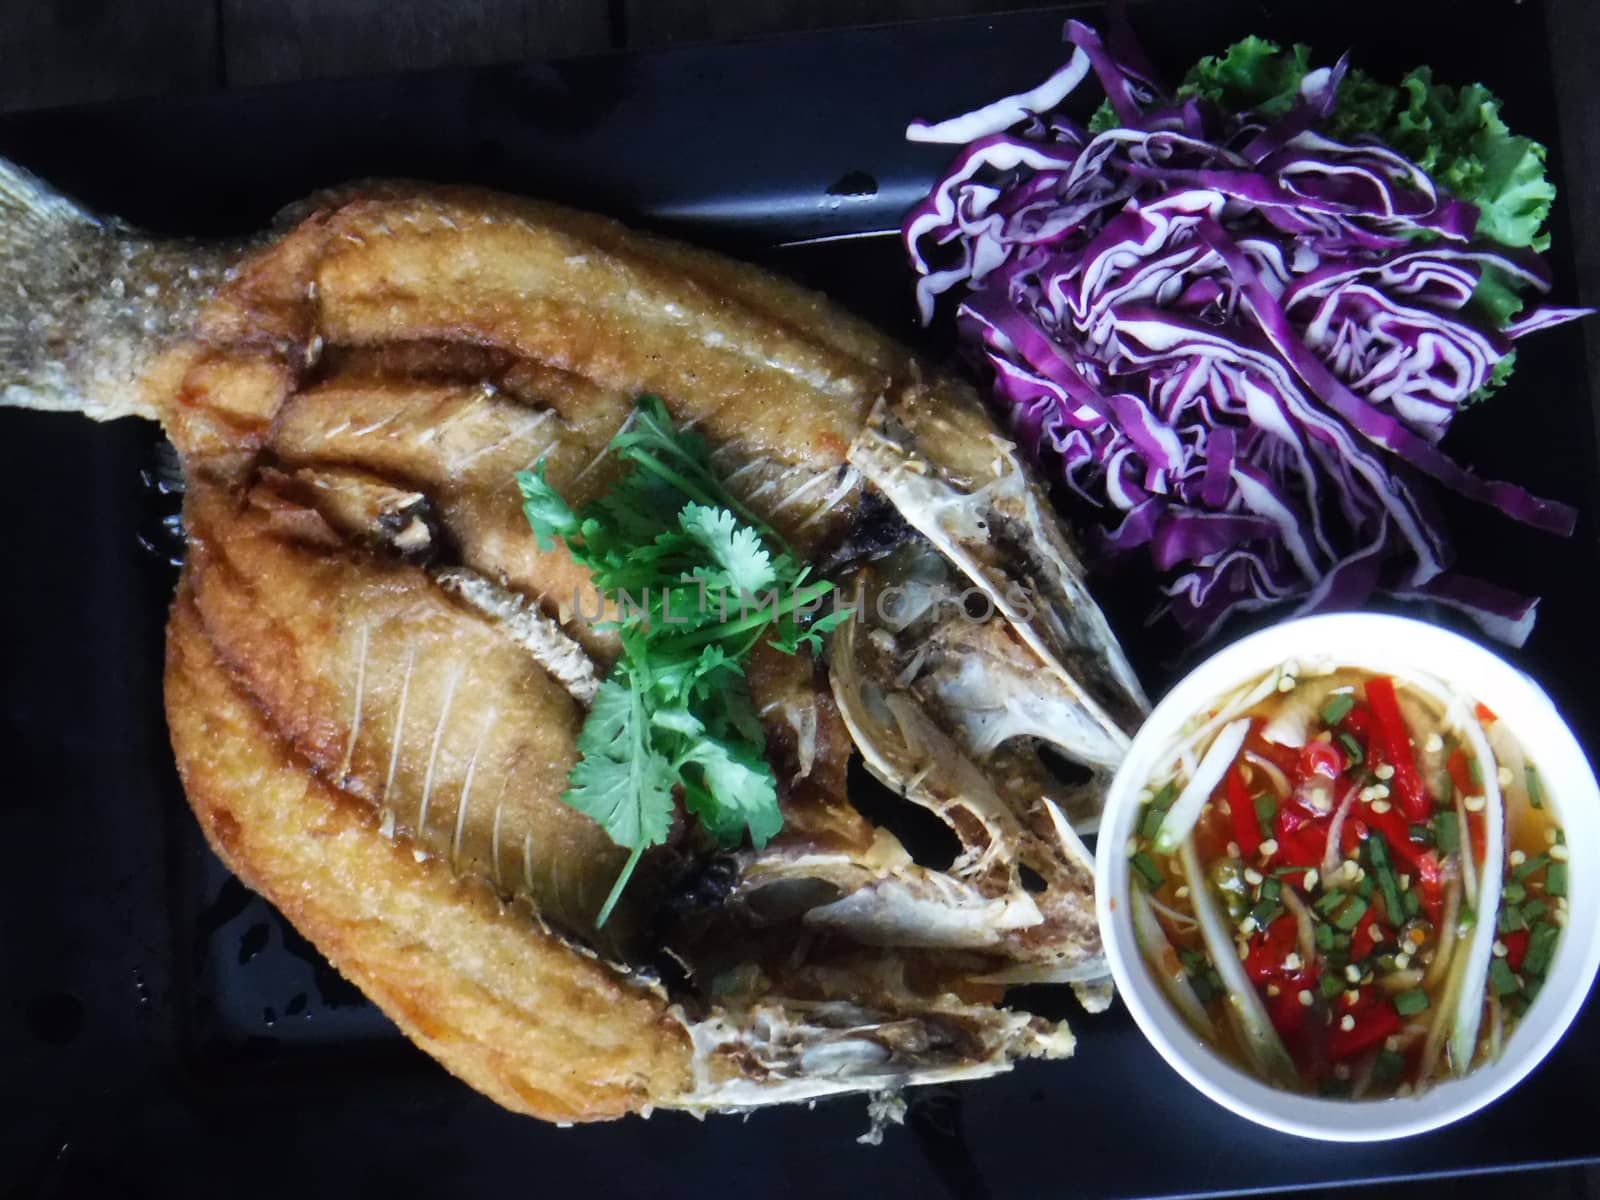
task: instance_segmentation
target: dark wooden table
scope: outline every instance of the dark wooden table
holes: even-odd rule
[[[1030,0],[221,0],[13,0],[0,8],[0,111],[52,107],[165,93],[191,93],[230,87],[543,58],[699,41],[721,41],[786,32],[1030,7]]]

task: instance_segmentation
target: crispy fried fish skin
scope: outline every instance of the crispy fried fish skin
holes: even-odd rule
[[[1027,767],[1056,723],[1020,705],[980,708],[998,679],[1019,691],[1049,671],[1063,712],[1092,721],[1105,766],[1143,701],[1109,632],[1082,583],[1036,484],[965,382],[925,371],[905,348],[814,294],[754,268],[557,206],[470,189],[367,183],[312,197],[246,254],[157,242],[79,209],[1,162],[0,282],[28,280],[33,257],[62,259],[36,277],[61,296],[44,343],[25,337],[38,294],[0,305],[0,403],[159,420],[183,458],[189,552],[169,630],[167,717],[188,797],[217,852],[447,1069],[507,1107],[557,1121],[600,1119],[667,1106],[706,1112],[981,1076],[1074,1049],[1065,1025],[1001,1006],[1007,983],[1045,978],[1092,985],[1103,975],[1082,847]],[[562,545],[539,549],[514,475],[542,463],[549,483],[577,505],[604,493],[627,465],[606,449],[645,393],[659,395],[676,426],[705,438],[710,470],[806,564],[842,563],[860,584],[886,554],[936,560],[951,595],[1044,587],[1050,611],[1026,629],[1001,606],[993,628],[919,648],[912,626],[861,631],[874,650],[827,663],[760,647],[745,664],[786,824],[764,847],[723,848],[680,812],[664,844],[648,851],[603,930],[594,921],[627,852],[563,798],[588,706],[620,648],[589,574]],[[901,797],[944,818],[962,849],[948,869],[924,865],[846,793],[854,749]],[[1127,709],[1083,703],[1079,677],[1125,687]],[[1021,869],[1036,863],[1046,889],[1035,898]],[[127,265],[125,285],[98,278],[106,264]],[[1020,762],[1002,791],[990,777]]]
[[[270,901],[413,1040],[453,1073],[508,1109],[559,1122],[613,1118],[679,1096],[690,1087],[690,1038],[660,996],[632,983],[594,957],[578,953],[477,882],[457,878],[442,858],[417,859],[409,846],[380,834],[376,812],[318,779],[266,721],[212,647],[186,588],[175,603],[169,630],[166,683],[170,731],[186,792],[212,847],[230,868]]]

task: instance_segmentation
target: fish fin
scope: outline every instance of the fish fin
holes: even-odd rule
[[[210,296],[236,254],[191,243],[150,238],[115,220],[97,216],[18,166],[0,158],[0,405],[58,412],[76,412],[101,421],[127,416],[160,417],[160,407],[141,385],[148,365],[191,326],[202,301]]]

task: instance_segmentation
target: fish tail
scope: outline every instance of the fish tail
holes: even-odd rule
[[[176,340],[192,328],[194,317],[238,255],[195,243],[151,238],[116,220],[94,214],[18,166],[0,158],[0,405],[82,414],[101,421],[132,415],[160,419],[162,405],[143,387],[149,366]]]

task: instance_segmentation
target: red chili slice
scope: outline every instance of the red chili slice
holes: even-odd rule
[[[1373,988],[1364,989],[1362,1000],[1353,1008],[1347,1006],[1341,1001],[1335,1004],[1336,1018],[1328,1039],[1328,1055],[1331,1060],[1340,1061],[1359,1055],[1377,1045],[1403,1028],[1404,1022],[1392,1005],[1377,996]],[[1346,1015],[1353,1018],[1353,1029],[1344,1029]]]
[[[1279,990],[1278,995],[1262,997],[1271,1022],[1298,1065],[1303,1066],[1316,1058],[1310,1047],[1314,1035],[1321,1032],[1320,1018],[1314,1023],[1309,1020],[1318,1010],[1301,1002],[1299,996],[1302,991],[1310,991],[1314,997],[1317,993],[1321,972],[1313,967],[1298,972],[1281,974],[1275,982]]]
[[[1366,693],[1376,726],[1376,733],[1384,751],[1383,759],[1395,769],[1389,786],[1406,817],[1413,821],[1423,821],[1428,817],[1431,805],[1417,770],[1408,728],[1400,711],[1393,681],[1387,677],[1375,677],[1366,682]]]
[[[1336,779],[1342,771],[1344,763],[1344,756],[1341,751],[1330,743],[1312,739],[1301,749],[1298,777],[1300,783],[1314,776],[1321,776],[1328,779]]]
[[[1254,859],[1258,853],[1262,840],[1259,820],[1240,765],[1231,769],[1226,777],[1226,795],[1230,811],[1233,835],[1245,859]]]
[[[1273,860],[1281,866],[1316,867],[1321,865],[1327,836],[1317,825],[1313,817],[1304,810],[1292,803],[1280,806],[1277,818],[1275,834],[1279,849]]]
[[[1473,776],[1469,758],[1463,749],[1457,747],[1447,759],[1447,769],[1454,785],[1464,797],[1482,793],[1482,787]]]
[[[1352,961],[1358,962],[1367,958],[1376,946],[1394,940],[1394,934],[1376,919],[1363,919],[1352,933],[1350,955]],[[1377,929],[1377,936],[1372,932]]]
[[[1500,940],[1507,948],[1506,958],[1509,966],[1514,970],[1520,970],[1528,950],[1530,939],[1530,932],[1525,929],[1501,935]]]
[[[1290,973],[1283,967],[1288,955],[1296,950],[1298,937],[1296,920],[1292,915],[1286,914],[1277,919],[1264,931],[1258,932],[1251,937],[1247,956],[1244,963],[1247,974],[1257,985],[1275,981]]]

